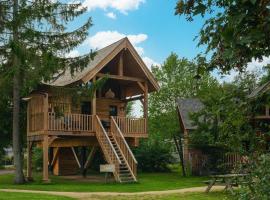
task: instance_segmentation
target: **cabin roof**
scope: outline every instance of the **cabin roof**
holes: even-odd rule
[[[178,98],[176,100],[177,110],[178,108],[179,117],[182,123],[184,129],[189,130],[193,130],[197,128],[198,127],[194,125],[193,122],[190,117],[190,114],[195,113],[196,113],[202,110],[204,106],[202,102],[199,99],[195,98],[188,98],[184,99]]]
[[[46,85],[57,86],[65,86],[80,81],[85,83],[92,79],[98,72],[118,54],[121,50],[126,49],[130,49],[128,50],[132,52],[133,57],[137,57],[135,58],[138,64],[142,69],[144,73],[148,79],[152,87],[150,87],[152,91],[159,90],[159,86],[156,80],[153,75],[142,60],[130,42],[127,37],[116,42],[97,51],[95,56],[93,60],[89,63],[87,67],[80,71],[75,72],[74,71],[73,76],[68,69],[62,74],[58,76],[53,80],[49,82],[45,83]]]
[[[267,82],[260,86],[254,89],[248,96],[249,99],[252,99],[258,97],[258,96],[263,94],[269,90],[270,88],[270,81]]]

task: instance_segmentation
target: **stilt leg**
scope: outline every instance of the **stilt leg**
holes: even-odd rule
[[[83,169],[84,167],[85,173],[87,173],[87,169],[91,163],[93,159],[97,149],[97,147],[93,146],[91,150],[85,163],[84,164]]]
[[[48,147],[49,149],[48,144],[48,135],[45,135],[43,139],[43,181],[46,182],[50,182],[48,172]]]
[[[82,147],[81,150],[81,172],[83,177],[86,177],[86,171],[84,167],[86,160],[86,147]]]

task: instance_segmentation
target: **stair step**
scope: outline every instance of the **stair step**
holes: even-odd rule
[[[122,183],[135,182],[135,180],[133,179],[124,179],[126,180],[121,180]]]
[[[132,175],[130,174],[125,175],[121,174],[118,176],[122,179],[128,179],[129,178],[133,179]]]
[[[129,172],[129,170],[127,169],[125,170],[120,170],[120,173],[124,172],[122,173],[126,172]]]

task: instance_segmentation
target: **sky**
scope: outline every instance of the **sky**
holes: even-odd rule
[[[203,51],[204,47],[197,47],[197,41],[195,39],[204,23],[205,19],[197,16],[192,22],[186,21],[185,17],[175,16],[174,11],[177,0],[80,0],[81,3],[88,8],[88,11],[70,24],[69,29],[74,29],[80,26],[91,16],[94,24],[89,30],[89,35],[83,44],[78,48],[70,52],[68,56],[75,56],[87,53],[92,49],[96,50],[106,46],[122,38],[127,36],[138,52],[148,67],[150,68],[152,64],[157,65],[161,65],[170,54],[172,52],[176,53],[180,57],[184,57],[192,60],[198,53]],[[270,62],[270,58],[264,58],[263,62],[254,61],[248,65],[248,70],[252,71],[256,69],[261,69],[263,65]],[[232,81],[237,74],[234,70],[228,75],[221,78],[217,71],[212,74],[217,77],[221,82],[226,81]],[[135,116],[141,115],[139,103],[137,102],[135,106]]]
[[[200,49],[196,47],[196,42],[194,39],[203,24],[203,19],[199,18],[191,23],[186,21],[184,17],[174,16],[174,8],[176,4],[176,0],[92,0],[86,0],[82,1],[83,5],[88,7],[88,12],[79,18],[80,25],[91,15],[94,24],[89,31],[89,36],[81,48],[70,53],[72,55],[82,54],[92,48],[92,49],[101,48],[123,37],[127,36],[131,41],[148,66],[152,64],[162,64],[172,51],[182,57],[186,57],[190,59],[194,58]],[[75,25],[78,24],[76,20]]]

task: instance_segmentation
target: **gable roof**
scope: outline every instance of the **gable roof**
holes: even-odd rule
[[[103,67],[107,64],[123,49],[129,49],[129,50],[137,62],[138,64],[142,69],[144,73],[155,90],[159,90],[159,86],[156,80],[151,72],[147,67],[130,42],[127,37],[116,42],[97,51],[95,56],[93,60],[81,71],[77,71],[72,75],[68,70],[64,73],[52,81],[48,83],[46,83],[47,85],[56,86],[65,86],[76,82],[81,81],[85,83],[92,79]]]
[[[204,106],[202,102],[198,99],[194,98],[188,98],[184,99],[178,98],[176,100],[177,110],[178,108],[179,117],[182,123],[184,129],[189,130],[193,130],[197,128],[193,123],[193,122],[190,117],[190,114],[198,112],[202,110]]]
[[[269,81],[264,84],[254,89],[248,96],[249,99],[255,98],[262,94],[266,92],[270,89],[270,81]]]

